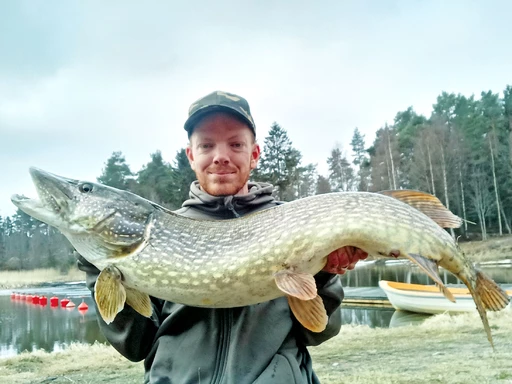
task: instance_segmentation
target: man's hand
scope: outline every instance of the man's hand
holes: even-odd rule
[[[352,270],[355,266],[358,261],[366,259],[368,257],[368,253],[358,248],[351,246],[345,246],[334,251],[329,254],[327,262],[323,270],[324,271],[335,274],[344,274],[348,270]]]

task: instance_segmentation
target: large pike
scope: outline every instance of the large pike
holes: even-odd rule
[[[134,194],[95,183],[68,179],[31,167],[30,172],[40,200],[14,195],[11,202],[28,214],[60,230],[82,256],[101,270],[95,286],[95,297],[100,314],[106,322],[111,322],[126,303],[145,316],[151,316],[152,309],[148,295],[186,305],[204,307],[233,307],[250,305],[287,295],[292,312],[306,328],[318,332],[326,327],[327,317],[322,300],[317,294],[314,275],[325,267],[329,253],[344,246],[355,246],[377,257],[407,258],[415,263],[434,280],[449,300],[455,300],[439,277],[438,266],[443,267],[464,282],[470,290],[483,323],[489,342],[494,345],[485,310],[500,310],[508,304],[510,298],[497,284],[472,265],[452,238],[442,227],[459,227],[462,221],[444,207],[435,196],[413,191],[390,191],[382,193],[349,192],[325,194],[301,199],[236,219],[217,221],[185,218]]]

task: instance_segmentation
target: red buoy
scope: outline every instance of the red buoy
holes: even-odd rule
[[[16,295],[13,291],[11,294],[11,300],[15,300],[16,299]]]
[[[35,295],[33,296],[32,297],[32,303],[35,304],[39,304],[39,296]]]
[[[85,311],[88,309],[88,306],[84,301],[83,299],[81,304],[79,304],[78,308],[81,312],[82,310]]]
[[[43,306],[46,306],[47,304],[47,297],[45,296],[41,296],[39,299],[39,304]]]
[[[59,303],[59,298],[54,296],[50,298],[50,306],[53,307],[57,307]]]
[[[24,301],[26,299],[26,295],[22,294],[20,294],[19,297],[20,300]]]
[[[61,305],[62,307],[66,307],[67,305],[70,301],[69,299],[65,298],[61,300]]]
[[[27,302],[31,302],[33,297],[32,295],[27,295],[26,294],[25,299]]]

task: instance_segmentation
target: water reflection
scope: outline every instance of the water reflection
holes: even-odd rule
[[[405,311],[394,311],[391,317],[390,321],[388,325],[390,328],[403,326],[416,324],[420,323],[432,315],[416,313]]]
[[[23,351],[32,351],[38,349],[42,349],[49,352],[59,350],[73,342],[95,343],[95,341],[106,342],[98,327],[95,310],[92,301],[89,296],[83,298],[85,303],[89,305],[89,309],[84,312],[74,308],[68,308],[44,306],[21,300],[12,300],[10,296],[0,296],[0,357],[6,357],[15,355]],[[75,297],[74,302],[78,305],[83,300],[77,301]]]
[[[342,315],[342,324],[367,325],[371,327],[389,327],[390,325],[391,319],[395,310],[392,308],[359,307],[343,306],[341,311]]]

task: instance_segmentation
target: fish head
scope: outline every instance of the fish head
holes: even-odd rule
[[[68,238],[77,251],[89,260],[87,253],[96,253],[92,257],[102,254],[103,257],[119,257],[144,240],[145,231],[150,222],[151,214],[154,210],[152,203],[132,193],[97,183],[71,179],[53,174],[31,166],[30,173],[38,195],[39,199],[31,199],[21,195],[13,195],[10,200],[20,209],[32,217],[58,229]]]

